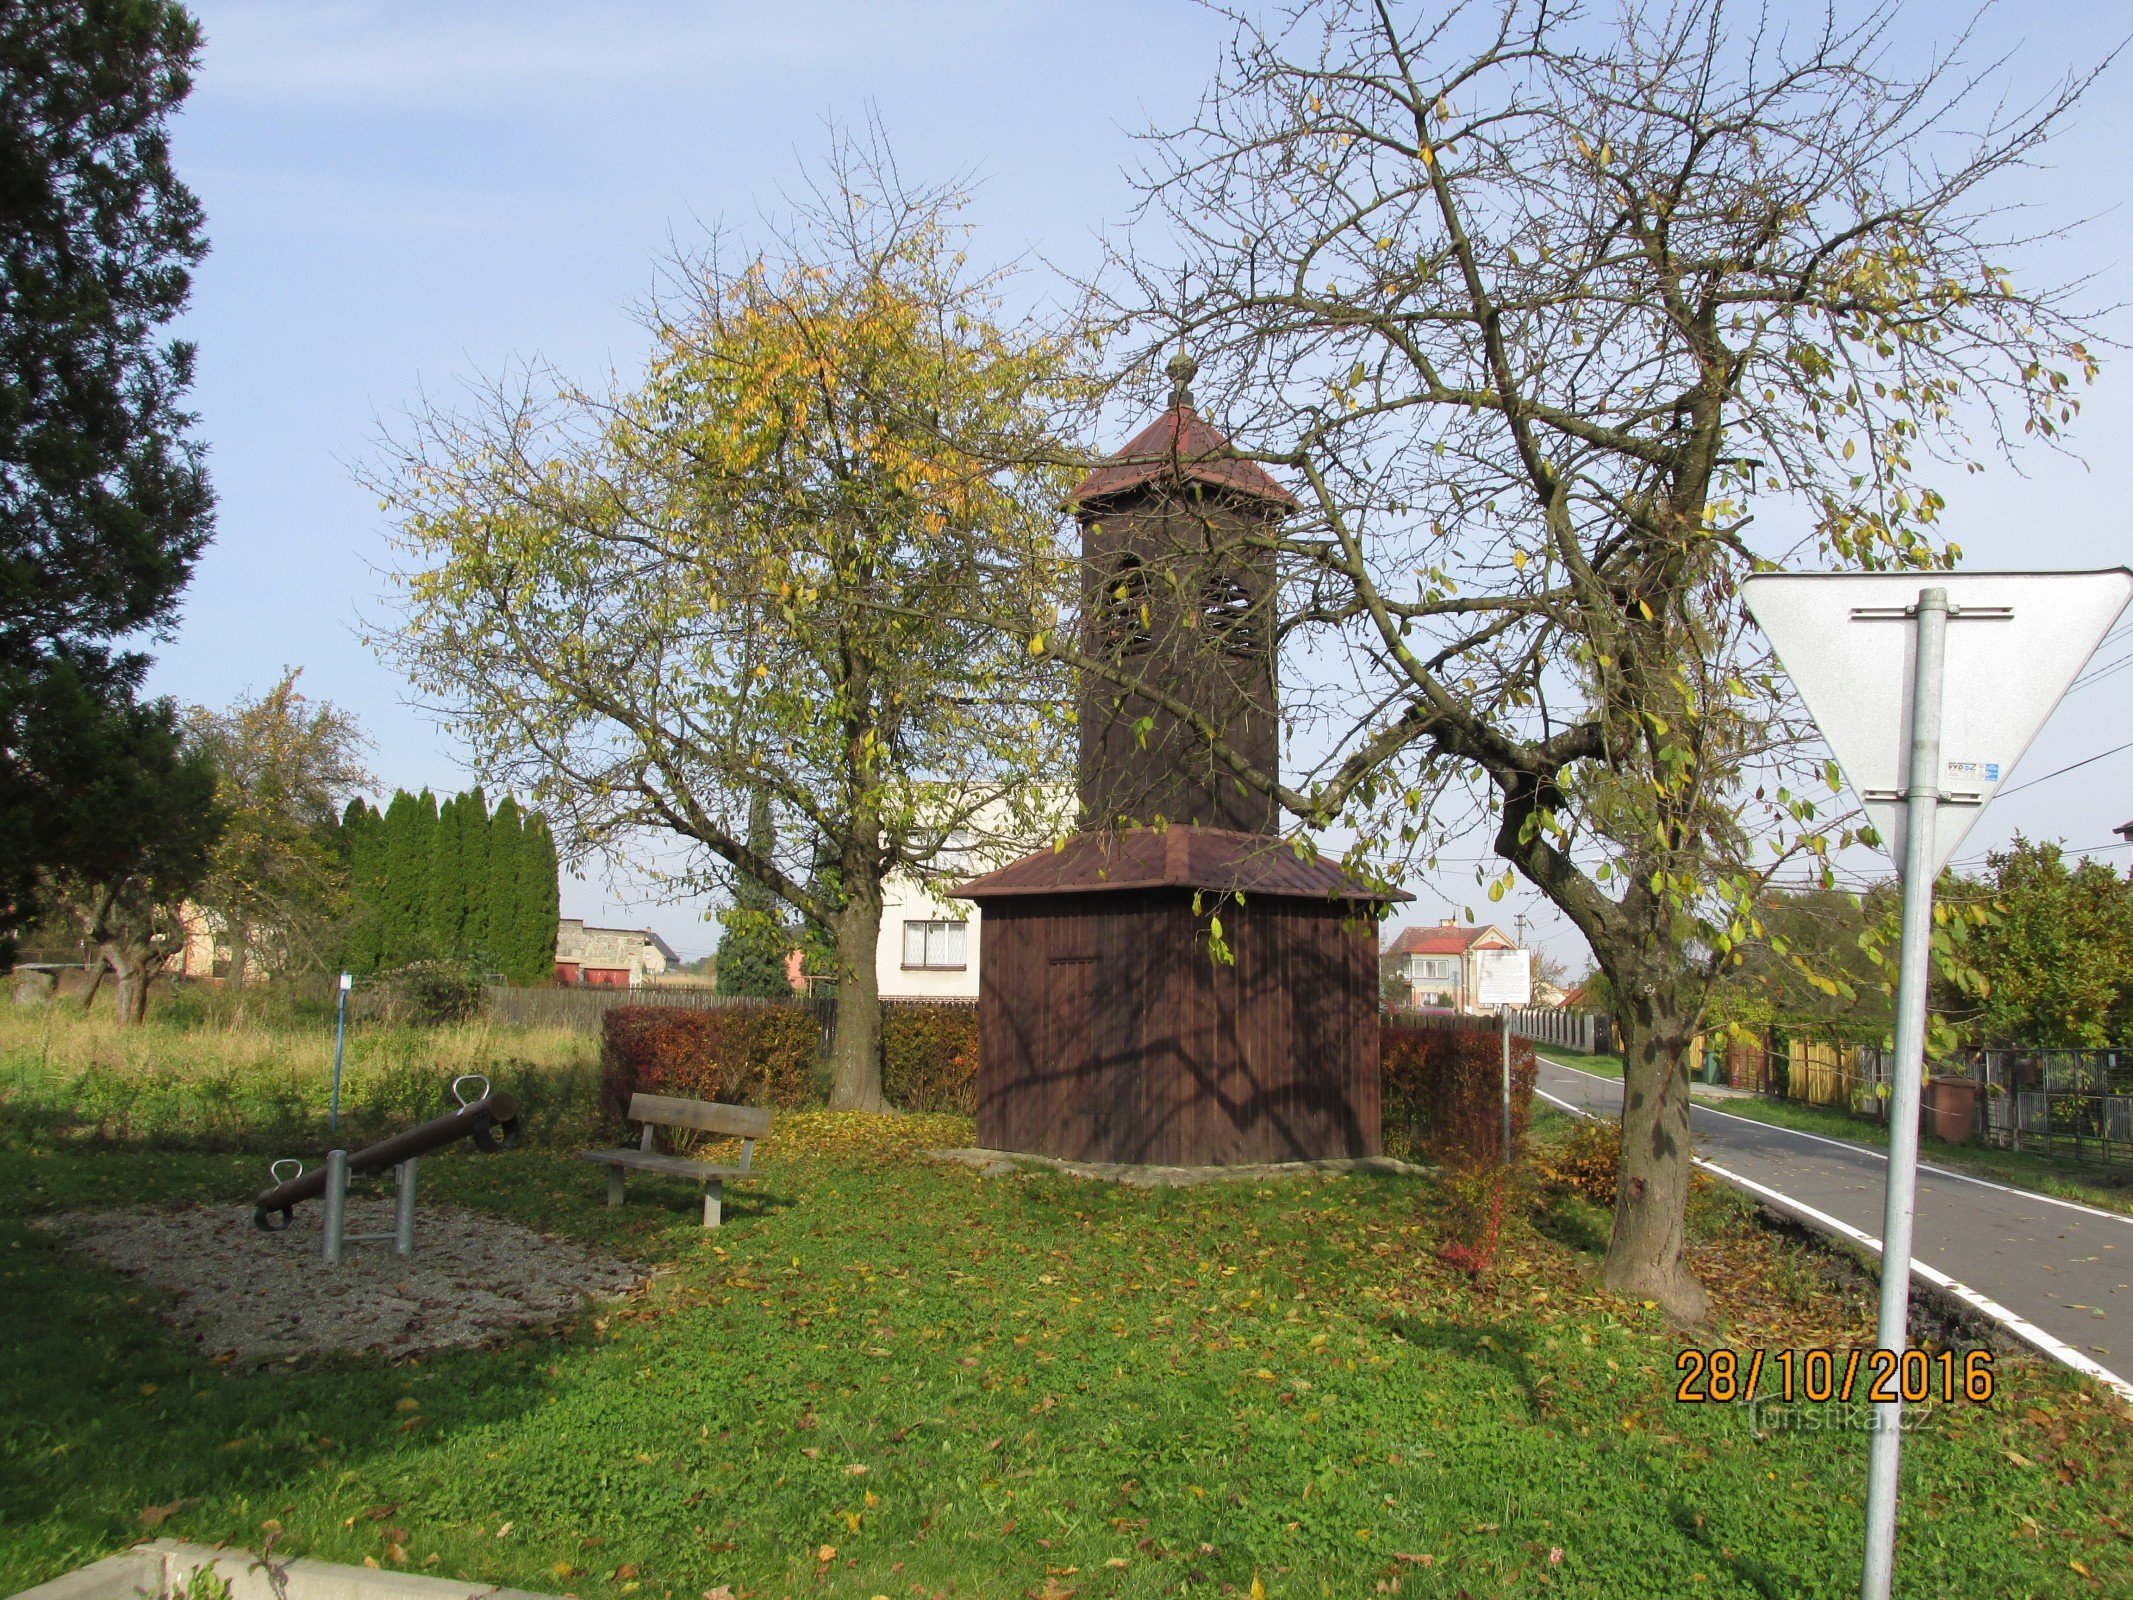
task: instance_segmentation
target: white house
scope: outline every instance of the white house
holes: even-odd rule
[[[895,874],[884,882],[884,906],[876,960],[877,986],[883,999],[976,999],[979,989],[979,908],[949,896],[955,883],[1002,866],[1048,843],[1052,829],[1070,826],[1075,802],[1071,790],[1062,787],[1045,792],[1038,819],[1019,817],[1002,801],[979,807],[965,827],[952,832],[937,864],[942,875],[932,887],[909,874]]]

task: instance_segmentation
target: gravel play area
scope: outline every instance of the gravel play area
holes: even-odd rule
[[[389,1240],[349,1245],[338,1267],[322,1264],[318,1205],[300,1208],[293,1227],[273,1234],[255,1228],[249,1208],[131,1209],[58,1216],[40,1224],[113,1269],[171,1293],[159,1311],[206,1356],[257,1359],[376,1349],[396,1355],[478,1342],[517,1327],[548,1323],[569,1315],[587,1297],[616,1298],[644,1279],[643,1270],[491,1215],[446,1206],[424,1205],[418,1217],[414,1256],[405,1261],[394,1254]],[[347,1233],[390,1233],[394,1210],[390,1199],[349,1201]]]

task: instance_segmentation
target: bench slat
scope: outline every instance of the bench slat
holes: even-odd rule
[[[770,1131],[771,1113],[760,1107],[738,1106],[635,1092],[631,1099],[628,1114],[629,1121],[693,1129],[709,1133],[750,1138],[764,1137]]]
[[[612,1166],[689,1178],[748,1178],[757,1175],[748,1169],[729,1165],[700,1162],[677,1156],[620,1148],[577,1152],[581,1159]]]

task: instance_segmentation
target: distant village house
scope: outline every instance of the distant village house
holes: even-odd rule
[[[623,929],[588,926],[582,919],[564,918],[558,924],[555,977],[559,984],[590,987],[639,988],[659,979],[682,964],[675,951],[650,929]]]
[[[1462,926],[1453,918],[1446,918],[1435,927],[1407,927],[1384,949],[1382,957],[1388,1003],[1401,1007],[1471,1012],[1476,1009],[1473,998],[1477,992],[1476,956],[1480,951],[1520,949],[1515,941],[1494,925]]]

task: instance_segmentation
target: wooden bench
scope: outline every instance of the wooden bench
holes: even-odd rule
[[[703,1183],[704,1228],[721,1226],[724,1180],[750,1176],[754,1141],[768,1134],[771,1118],[766,1109],[639,1093],[632,1095],[627,1120],[644,1124],[640,1144],[636,1149],[612,1148],[579,1152],[581,1158],[608,1166],[608,1206],[622,1205],[627,1169],[695,1179]],[[741,1137],[742,1145],[739,1165],[722,1165],[654,1151],[655,1132],[659,1127],[682,1128],[708,1134]]]

